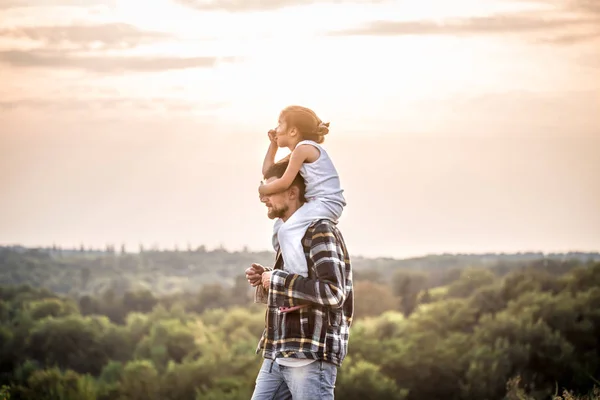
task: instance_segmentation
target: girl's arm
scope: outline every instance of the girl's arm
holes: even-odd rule
[[[270,144],[264,159],[262,170],[263,177],[265,175],[267,170],[274,164],[275,157],[278,149],[277,143],[275,137],[275,133],[272,129],[268,134],[270,139]]]
[[[289,188],[299,171],[302,165],[307,159],[311,161],[315,159],[315,153],[317,153],[317,158],[319,151],[314,147],[310,145],[302,145],[296,147],[291,154],[288,166],[283,176],[269,183],[259,186],[259,195],[268,195],[280,192]]]

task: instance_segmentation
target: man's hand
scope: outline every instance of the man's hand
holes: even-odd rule
[[[245,270],[246,277],[250,285],[254,287],[258,286],[261,282],[261,275],[264,273],[265,269],[262,265],[253,263],[250,267]]]
[[[272,271],[267,271],[262,274],[262,284],[265,289],[269,289],[271,280]]]

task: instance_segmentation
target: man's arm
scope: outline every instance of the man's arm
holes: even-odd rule
[[[314,261],[316,274],[313,280],[296,274],[292,274],[282,270],[273,270],[270,281],[268,305],[278,307],[289,307],[306,304],[315,304],[337,308],[342,307],[346,298],[346,268],[342,246],[337,240],[328,223],[318,223],[313,233],[309,256]]]

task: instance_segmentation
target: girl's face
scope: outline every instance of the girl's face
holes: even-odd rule
[[[277,128],[276,129],[276,138],[278,147],[285,147],[289,146],[292,138],[290,134],[292,133],[290,129],[288,129],[287,123],[283,119],[279,119]]]

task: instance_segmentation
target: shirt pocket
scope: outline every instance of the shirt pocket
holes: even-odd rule
[[[313,314],[304,310],[300,310],[299,314],[300,332],[302,338],[308,338],[313,336],[313,330],[312,326],[315,324],[311,324],[310,318]]]
[[[328,310],[327,314],[328,318],[328,327],[332,327],[337,329],[340,325],[342,321],[342,313],[340,309],[335,309],[333,310]]]
[[[325,340],[328,346],[331,353],[338,355],[341,351],[340,343],[341,341],[341,335],[340,337],[341,330],[340,326],[342,322],[342,314],[341,310],[331,310],[327,313],[328,319],[328,326],[326,330],[326,338]]]
[[[313,330],[314,324],[312,320],[313,314],[304,309],[302,309],[297,311],[288,313],[282,315],[284,320],[282,322],[284,327],[285,337],[290,339],[297,338],[311,338],[313,335]]]

